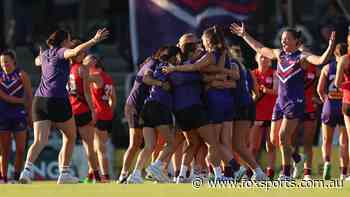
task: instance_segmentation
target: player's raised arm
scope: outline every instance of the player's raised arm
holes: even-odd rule
[[[307,52],[303,52],[303,54],[307,56],[306,59],[309,63],[316,65],[321,65],[326,63],[332,55],[333,52],[335,47],[335,32],[333,31],[329,40],[329,44],[327,48],[321,56],[315,55]]]
[[[343,81],[344,76],[344,72],[345,68],[349,63],[349,59],[347,55],[343,55],[345,56],[342,56],[337,64],[337,68],[335,82],[335,86],[338,88],[340,88]]]
[[[88,49],[100,42],[108,38],[109,34],[109,31],[105,28],[98,30],[93,38],[86,42],[81,44],[76,47],[72,49],[69,49],[64,52],[64,58],[67,59],[74,57],[80,52]]]
[[[249,35],[245,28],[245,26],[243,22],[241,26],[235,23],[232,23],[230,27],[231,32],[236,35],[242,37],[247,44],[258,53],[262,54],[262,55],[267,57],[270,59],[277,59],[279,51],[278,49],[273,49],[266,47],[261,43],[253,38],[253,37]]]

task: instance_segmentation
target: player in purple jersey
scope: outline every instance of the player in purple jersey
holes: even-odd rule
[[[236,86],[234,90],[235,111],[235,115],[232,128],[232,148],[234,152],[236,152],[243,164],[235,173],[236,179],[239,179],[245,174],[250,178],[254,180],[266,180],[269,178],[263,173],[261,168],[248,148],[249,141],[250,129],[255,119],[255,105],[253,101],[252,93],[257,94],[256,83],[255,78],[253,78],[249,70],[245,68],[243,64],[243,60],[242,53],[238,52],[239,46],[235,45],[228,46],[229,54],[230,66],[239,72],[239,79],[236,80]],[[245,166],[249,167],[247,170]]]
[[[144,83],[143,80],[145,72],[149,70],[154,71],[155,66],[159,61],[159,57],[166,48],[162,47],[156,51],[153,55],[145,60],[140,66],[140,68],[136,75],[135,81],[127,99],[124,109],[125,116],[127,119],[129,127],[129,144],[128,148],[125,153],[123,159],[123,166],[120,175],[119,179],[119,183],[126,183],[126,179],[127,179],[132,162],[143,141],[142,129],[142,125],[140,123],[140,113],[144,104],[144,102],[149,93],[150,86]]]
[[[274,109],[272,120],[273,120],[271,128],[274,134],[278,131],[273,139],[279,139],[282,156],[282,163],[283,171],[280,177],[281,180],[291,180],[290,173],[290,164],[292,156],[292,150],[291,141],[292,135],[296,128],[299,121],[304,113],[304,70],[310,64],[318,65],[323,64],[326,62],[332,53],[335,42],[335,32],[332,33],[327,50],[320,57],[307,52],[303,52],[298,49],[301,43],[300,40],[301,34],[293,29],[287,29],[282,34],[281,41],[282,49],[275,49],[267,48],[248,34],[245,29],[244,24],[240,25],[233,23],[230,28],[231,32],[241,37],[257,52],[273,60],[277,59],[278,63],[277,70],[277,74],[279,81],[278,97]]]
[[[224,166],[224,177],[235,177],[234,172],[238,172],[239,166],[237,162],[233,162],[232,137],[232,130],[233,122],[235,115],[235,107],[234,90],[236,87],[236,82],[239,78],[239,71],[236,66],[232,66],[229,56],[227,56],[225,60],[224,68],[225,68],[233,74],[229,75],[222,73],[204,74],[205,78],[210,79],[213,75],[214,80],[206,81],[206,97],[205,99],[207,103],[209,121],[214,131],[218,136],[219,141],[221,149]],[[205,31],[202,36],[206,39],[211,36],[211,30],[214,30],[218,27],[214,27]],[[213,50],[218,62],[219,55],[222,53],[217,49]],[[222,40],[221,43],[223,43],[223,37],[219,36],[218,38]],[[210,46],[206,46],[206,49],[211,48]],[[222,33],[217,34],[222,36]],[[226,46],[223,44],[225,50]]]
[[[213,168],[215,173],[215,177],[217,178],[221,178],[223,177],[220,166],[219,162],[220,160],[219,158],[220,152],[218,140],[216,138],[216,134],[211,131],[211,127],[206,126],[199,127],[197,130],[199,134],[204,140],[207,143],[208,147],[208,157]],[[216,62],[213,53],[208,53],[204,56],[194,64],[188,64],[181,66],[170,66],[164,69],[165,74],[166,73],[170,73],[178,71],[183,72],[203,71],[211,67],[212,65],[215,66],[214,69],[219,70],[218,68],[215,68]],[[187,157],[189,158],[188,160],[190,161],[194,158]],[[223,66],[223,60],[222,62],[222,68]],[[183,161],[183,163],[187,163],[185,162]]]
[[[0,109],[2,113],[0,120],[0,147],[2,158],[0,173],[2,174],[2,178],[5,183],[7,182],[8,159],[12,145],[12,135],[16,145],[16,154],[14,166],[15,167],[14,180],[18,181],[21,170],[23,169],[25,146],[26,146],[27,134],[26,130],[28,125],[32,125],[31,115],[32,89],[31,82],[27,73],[16,66],[15,54],[9,51],[5,51],[0,56],[0,62],[1,66],[0,75],[0,90],[10,96],[20,98],[24,98],[26,102],[24,104],[16,104],[10,103],[4,100],[0,100]]]
[[[318,83],[317,90],[320,98],[323,103],[323,107],[321,116],[322,124],[322,136],[323,134],[322,152],[324,164],[323,178],[326,180],[331,180],[331,154],[332,150],[333,134],[336,126],[338,126],[340,135],[339,134],[340,154],[340,168],[341,170],[340,179],[343,180],[347,178],[348,170],[347,166],[349,162],[348,147],[348,139],[343,116],[342,111],[342,99],[343,93],[338,89],[337,89],[334,83],[336,72],[336,65],[340,57],[347,54],[347,45],[344,43],[339,43],[336,47],[334,54],[336,58],[328,64],[322,69],[320,78]]]
[[[163,72],[169,73],[178,71],[180,72],[204,71],[213,65],[214,67],[209,70],[216,72],[222,72],[230,76],[234,75],[231,69],[224,69],[226,55],[225,50],[225,45],[219,31],[217,27],[211,27],[204,31],[202,38],[203,43],[205,48],[207,52],[202,58],[193,64],[189,64],[166,67]],[[237,169],[238,164],[233,157],[232,151],[224,146],[219,141],[219,132],[207,132],[207,129],[214,129],[213,124],[210,124],[210,127],[202,127],[202,130],[198,130],[201,136],[208,145],[208,159],[214,170],[215,178],[218,179],[225,178],[222,174],[218,161],[223,160],[230,165],[233,169]],[[265,175],[260,168],[256,168],[257,175],[256,176],[257,180],[264,179]],[[219,85],[226,89],[227,82],[225,81]],[[217,52],[222,53],[219,61]],[[213,113],[210,111],[209,109],[208,113]]]
[[[51,34],[47,41],[48,49],[40,54],[39,58],[42,66],[42,72],[41,81],[35,95],[32,108],[34,127],[34,141],[28,151],[25,167],[21,174],[19,182],[24,183],[30,183],[33,175],[33,165],[40,153],[48,142],[51,126],[53,125],[62,131],[63,144],[59,156],[59,169],[60,173],[57,184],[70,183],[76,183],[80,180],[70,175],[69,171],[70,159],[74,148],[76,136],[76,128],[71,106],[69,102],[66,86],[69,78],[69,72],[70,68],[69,59],[76,56],[82,51],[86,50],[108,37],[109,32],[105,29],[100,29],[92,39],[72,49],[71,37],[69,33],[63,30],[58,30]]]
[[[190,165],[198,151],[202,141],[199,135],[196,131],[208,124],[206,114],[203,103],[201,99],[202,89],[202,75],[198,72],[174,72],[169,75],[171,80],[172,90],[172,95],[174,99],[173,106],[174,104],[174,112],[176,123],[186,140],[186,148],[182,155],[180,170],[175,173],[176,181],[178,183],[188,182]],[[189,63],[194,62],[202,56],[202,48],[198,39],[194,34],[188,33],[180,37],[178,44],[183,54],[183,61]],[[192,170],[197,172],[197,168]],[[177,135],[181,135],[178,131]],[[180,149],[183,149],[181,145]],[[196,163],[194,167],[197,167]],[[180,168],[176,166],[178,170]]]
[[[144,73],[143,82],[146,84],[151,86],[150,92],[146,100],[140,115],[143,122],[143,134],[145,142],[145,146],[139,154],[134,170],[127,180],[128,183],[142,183],[141,171],[143,168],[147,160],[151,155],[154,149],[156,142],[156,134],[155,130],[156,128],[165,139],[165,144],[156,161],[151,164],[146,170],[150,174],[159,182],[169,182],[167,175],[164,175],[163,170],[165,163],[170,157],[174,149],[175,136],[170,127],[173,123],[171,114],[172,108],[172,96],[170,92],[170,85],[168,76],[162,73],[162,69],[170,64],[178,64],[181,60],[181,53],[180,49],[174,46],[169,46],[161,55],[159,59],[160,61],[156,66],[154,70],[146,70]]]
[[[9,95],[0,89],[0,100],[10,103],[15,104],[24,104],[25,102],[25,98],[20,98],[12,96]],[[0,171],[0,183],[3,183],[4,182],[2,176],[1,169]],[[0,148],[0,166],[2,165],[1,162],[2,164],[1,146]]]

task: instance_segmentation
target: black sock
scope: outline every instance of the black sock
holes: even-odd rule
[[[292,154],[292,156],[293,160],[297,163],[301,161],[301,156],[297,153],[296,152]]]
[[[224,176],[227,177],[233,177],[233,174],[231,166],[225,166],[224,169]]]
[[[235,172],[239,170],[240,166],[240,165],[235,159],[231,159],[229,162],[229,164],[231,167],[233,172]]]

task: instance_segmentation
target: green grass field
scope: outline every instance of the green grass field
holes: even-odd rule
[[[109,196],[128,197],[138,196],[139,197],[143,196],[158,197],[185,197],[189,196],[194,197],[225,196],[236,196],[255,197],[266,196],[268,195],[272,197],[289,196],[294,196],[298,197],[305,196],[310,197],[314,196],[321,197],[347,197],[350,195],[350,183],[345,184],[344,188],[338,189],[328,189],[320,188],[306,189],[288,188],[272,189],[268,191],[264,189],[253,188],[247,189],[217,188],[209,188],[203,185],[200,189],[196,190],[192,188],[191,184],[182,184],[178,185],[174,184],[158,184],[148,183],[140,185],[121,185],[113,183],[109,184],[97,184],[63,185],[57,185],[53,182],[35,182],[34,184],[28,185],[0,185],[0,196],[5,197],[71,197],[105,197]]]
[[[323,164],[321,151],[321,147],[319,145],[318,147],[314,147],[313,165],[312,174],[313,172],[313,177],[318,178],[322,177]],[[331,161],[332,163],[332,173],[331,173],[333,178],[339,178],[339,171],[340,173],[339,164],[339,158],[340,158],[338,146],[333,146],[332,153]],[[121,150],[119,148],[116,152],[116,169],[115,169],[118,175],[122,167],[122,158],[124,154],[125,150]],[[262,167],[266,167],[267,163],[265,153],[266,152],[262,152],[260,156],[259,161]],[[279,150],[277,153],[276,170],[278,171],[280,167],[281,162],[279,161],[281,160]],[[303,150],[301,147],[300,151],[302,154]],[[350,173],[350,168],[349,170],[349,175]]]
[[[71,197],[105,197],[109,196],[126,197],[131,197],[135,196],[139,197],[143,196],[158,197],[185,197],[189,196],[194,197],[225,196],[233,196],[256,197],[265,196],[269,195],[270,197],[291,196],[300,197],[304,196],[309,197],[346,197],[350,196],[350,182],[344,183],[344,187],[340,188],[332,188],[330,189],[318,187],[314,188],[282,188],[266,190],[266,188],[259,188],[255,187],[251,188],[209,188],[207,184],[204,185],[198,189],[194,189],[191,184],[154,184],[150,182],[138,185],[120,185],[115,183],[105,184],[89,184],[67,185],[56,185],[56,183],[52,181],[46,182],[38,181],[28,185],[18,185],[16,184],[0,185],[0,197]],[[315,150],[313,163],[313,174],[315,178],[320,178],[321,169],[322,164],[320,148],[318,146]],[[333,164],[333,168],[332,172],[333,178],[339,178],[339,156],[337,147],[334,147],[332,158]],[[117,169],[120,169],[121,160],[124,150],[117,150],[116,152],[117,160],[116,158]],[[266,163],[265,156],[263,153],[260,160],[263,167]]]

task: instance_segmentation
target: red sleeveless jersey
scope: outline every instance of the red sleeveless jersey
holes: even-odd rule
[[[306,109],[305,109],[307,113],[315,112],[316,110],[314,104],[315,104],[312,98],[314,97],[317,79],[317,74],[316,76],[317,69],[316,71],[316,66],[310,63],[305,71],[304,80],[304,87],[305,101],[305,105]]]
[[[267,121],[271,120],[272,116],[273,109],[276,101],[276,95],[262,93],[262,92],[259,87],[259,89],[262,96],[256,101],[256,120],[259,121]],[[273,88],[273,84],[274,78],[273,80],[274,70],[271,68],[269,68],[266,73],[263,73],[257,69],[254,70],[253,73],[256,77],[258,86],[261,87],[262,85],[266,87],[267,88],[271,89]]]
[[[344,72],[344,82],[342,83],[341,88],[343,91],[343,103],[350,104],[350,63],[349,63],[345,69]],[[350,60],[350,54],[347,55],[347,56],[350,62]]]
[[[92,99],[95,110],[97,120],[112,120],[113,116],[113,112],[109,104],[109,99],[112,93],[113,83],[112,78],[106,73],[102,71],[92,70],[92,74],[100,76],[103,84],[101,88],[98,88],[93,85],[91,85],[91,91]]]
[[[80,77],[79,72],[79,68],[82,66],[79,64],[75,64],[71,66],[68,85],[69,94],[69,98],[72,108],[73,114],[76,115],[88,112],[90,110],[85,98],[83,86],[83,79]]]

